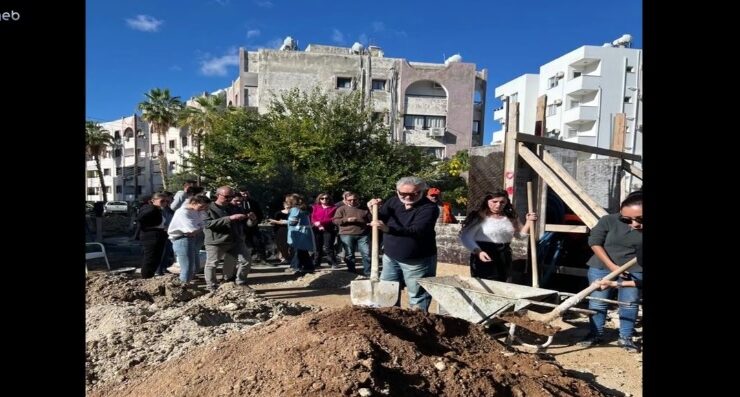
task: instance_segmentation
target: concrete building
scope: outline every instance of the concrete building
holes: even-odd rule
[[[289,37],[280,49],[262,49],[252,52],[241,48],[239,52],[239,76],[227,90],[227,104],[254,109],[262,113],[266,112],[273,95],[296,87],[305,91],[317,86],[328,92],[346,92],[360,90],[371,103],[375,112],[386,121],[391,138],[401,143],[423,147],[440,158],[450,157],[458,151],[482,144],[487,70],[477,71],[475,64],[461,62],[460,55],[452,56],[444,64],[410,62],[402,58],[386,58],[380,47],[372,46],[366,49],[357,43],[350,48],[310,44],[304,51],[299,51],[293,39]]]
[[[642,117],[641,113],[642,73],[642,50],[627,47],[631,38],[627,34],[611,43],[607,43],[602,46],[583,46],[541,66],[539,75],[524,75],[495,89],[496,98],[503,99],[508,96],[510,102],[518,98],[520,109],[518,132],[533,133],[536,110],[536,98],[547,94],[546,125],[546,136],[576,143],[610,149],[614,130],[614,118],[617,113],[626,113],[626,133],[624,141],[624,151],[637,154],[642,154]],[[502,124],[502,130],[493,136],[504,138],[506,108],[494,111],[494,119]],[[539,82],[532,81],[536,76]]]
[[[162,189],[162,185],[157,156],[158,149],[157,136],[153,137],[148,124],[139,117],[134,115],[107,122],[100,123],[101,127],[114,138],[117,143],[108,148],[100,157],[101,167],[109,201],[119,200],[132,202],[141,195],[147,195]],[[103,196],[95,163],[91,156],[86,157],[86,201],[103,201]],[[170,167],[172,172],[180,157],[175,155],[178,141],[174,139],[168,139],[164,144],[168,147]],[[168,138],[173,138],[182,134],[179,129],[171,128],[167,135]],[[134,172],[136,166],[139,172]]]

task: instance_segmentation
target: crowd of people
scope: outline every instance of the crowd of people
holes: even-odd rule
[[[251,196],[245,185],[237,189],[227,186],[219,187],[211,199],[195,181],[186,181],[182,189],[173,195],[165,192],[154,193],[137,213],[137,234],[143,249],[141,277],[148,278],[160,274],[176,260],[180,267],[180,281],[190,283],[198,270],[200,249],[205,246],[206,258],[204,273],[207,289],[216,290],[220,284],[216,274],[217,263],[223,265],[221,281],[247,287],[253,257],[266,264],[267,256],[259,225],[264,220],[274,227],[277,264],[289,264],[287,272],[299,275],[314,272],[324,260],[331,269],[341,268],[336,247],[341,247],[343,261],[347,271],[369,277],[371,258],[369,239],[372,226],[382,232],[382,281],[396,281],[407,290],[410,309],[428,311],[432,296],[417,282],[419,278],[435,276],[437,267],[436,224],[457,222],[441,201],[441,191],[426,184],[421,178],[410,176],[397,180],[394,194],[387,198],[371,198],[364,204],[355,192],[345,191],[337,204],[329,192],[321,192],[312,203],[299,193],[285,194],[281,210],[265,218],[260,206]],[[642,284],[642,192],[631,193],[622,203],[619,213],[602,217],[590,232],[588,242],[594,254],[588,262],[588,281],[601,287],[592,296],[606,299],[616,290],[619,301],[619,345],[629,351],[639,351],[632,340]],[[485,194],[481,202],[474,205],[460,227],[460,243],[470,251],[470,276],[502,282],[511,282],[512,253],[510,244],[514,238],[527,238],[531,225],[539,218],[535,212],[527,213],[520,221],[505,190]],[[590,333],[581,344],[586,347],[603,343],[607,306],[604,300],[589,300],[589,308],[596,313],[590,317]],[[639,263],[614,281],[602,280],[605,276],[636,256]],[[379,207],[377,220],[371,220],[370,210],[375,205]],[[356,252],[361,256],[362,268],[357,269]]]

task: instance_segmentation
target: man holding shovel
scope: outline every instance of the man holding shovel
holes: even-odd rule
[[[396,194],[385,202],[378,198],[368,201],[368,208],[383,203],[379,210],[378,220],[372,222],[370,226],[376,226],[384,233],[383,242],[384,254],[382,258],[383,268],[380,277],[381,281],[399,281],[406,285],[409,298],[409,304],[412,309],[427,311],[431,300],[431,295],[416,281],[420,278],[436,276],[436,241],[435,224],[439,216],[439,208],[424,195],[428,185],[421,179],[413,176],[400,178],[396,184]],[[395,305],[400,304],[400,299]]]

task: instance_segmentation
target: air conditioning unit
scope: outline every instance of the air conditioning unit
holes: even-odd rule
[[[434,128],[429,128],[428,136],[433,137],[443,137],[445,134],[445,128],[441,127],[432,127]]]
[[[553,104],[557,106],[558,106],[562,105],[562,101],[561,99],[557,99],[553,101]]]
[[[563,78],[564,76],[564,72],[560,71],[559,73],[558,71],[555,75],[556,78]]]

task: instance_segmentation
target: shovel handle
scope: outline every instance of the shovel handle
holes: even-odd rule
[[[371,274],[370,279],[373,281],[379,281],[379,262],[378,258],[379,248],[379,233],[378,226],[374,225],[372,226],[371,247]],[[372,221],[375,222],[378,220],[378,204],[371,205]]]
[[[550,312],[545,315],[541,320],[546,323],[551,321],[555,318],[560,316],[562,313],[578,303],[594,291],[599,288],[599,284],[592,283],[591,285],[577,294],[567,299]],[[601,279],[605,280],[611,280],[633,266],[637,263],[637,258],[634,258],[629,261],[617,269],[613,271]]]
[[[539,288],[539,282],[538,278],[539,274],[538,268],[537,247],[534,222],[528,221],[526,222],[530,222],[529,236],[530,242],[531,263],[532,269],[532,287]],[[527,182],[528,211],[530,213],[534,212],[533,198],[532,187],[532,182]]]

